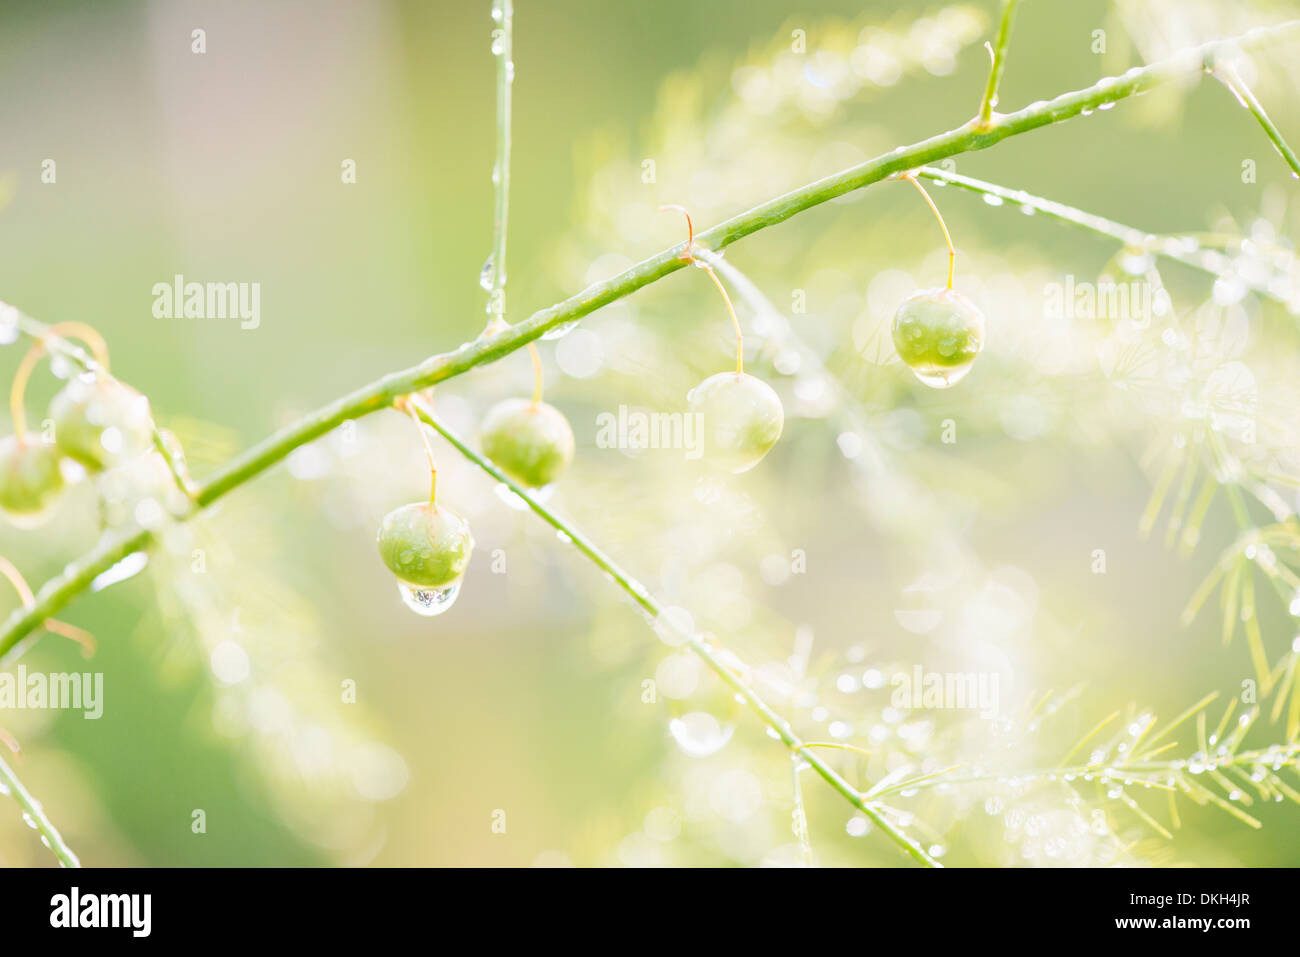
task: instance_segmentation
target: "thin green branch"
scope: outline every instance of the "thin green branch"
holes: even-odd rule
[[[60,833],[46,815],[42,806],[26,789],[7,762],[0,755],[0,795],[8,794],[13,797],[23,812],[24,820],[40,834],[42,842],[51,850],[64,867],[73,868],[81,868],[81,863],[78,857],[65,842]]]
[[[798,213],[889,177],[961,153],[988,148],[1006,138],[1063,121],[1187,75],[1203,71],[1220,50],[1256,47],[1300,31],[1300,19],[1251,31],[1236,38],[1207,43],[1118,76],[1106,77],[1089,87],[1034,104],[1012,114],[998,114],[986,128],[970,123],[841,171],[752,208],[694,237],[697,248],[718,250],[756,232],[785,221]],[[685,243],[679,243],[561,302],[540,311],[494,336],[482,336],[448,353],[432,356],[415,366],[389,374],[314,411],[241,454],[197,487],[196,506],[206,506],[275,465],[297,448],[329,432],[341,423],[388,407],[400,396],[414,393],[516,351],[558,325],[573,322],[684,267]],[[116,532],[39,589],[34,606],[13,612],[0,630],[0,663],[25,638],[119,559],[153,541],[147,530]]]
[[[998,89],[1005,66],[1005,56],[1015,12],[1018,0],[1004,0],[1002,14],[994,45],[986,45],[990,52],[992,59],[989,77],[978,115],[978,122],[981,127],[989,127],[994,109],[998,101]]]
[[[421,399],[410,397],[409,405],[423,421],[435,430],[464,456],[497,481],[503,484],[528,505],[530,509],[605,573],[648,615],[653,626],[671,628],[690,650],[703,660],[778,737],[791,751],[800,756],[825,780],[917,862],[934,867],[942,866],[909,836],[889,822],[873,802],[869,802],[839,774],[810,749],[795,733],[788,721],[775,712],[736,670],[745,668],[733,654],[711,644],[704,637],[680,627],[671,617],[662,615],[663,609],[647,588],[624,570],[582,533],[542,503],[485,457],[471,448],[435,416]],[[723,663],[724,655],[734,663]]]
[[[1293,178],[1300,178],[1300,160],[1288,144],[1277,127],[1269,117],[1258,99],[1231,62],[1225,58],[1215,64],[1212,72],[1234,95],[1242,106],[1251,112],[1265,132],[1274,147],[1291,169]]]
[[[491,279],[488,307],[490,331],[499,329],[506,313],[505,292],[507,276],[507,230],[509,199],[512,117],[512,92],[514,69],[512,46],[513,0],[492,0],[492,18],[496,26],[493,31],[491,51],[497,60],[497,88],[496,109],[497,125],[496,156],[493,171],[494,195],[494,241],[489,265]]]

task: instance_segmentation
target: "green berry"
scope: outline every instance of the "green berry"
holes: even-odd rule
[[[469,562],[473,542],[468,523],[450,509],[426,502],[404,505],[387,514],[379,527],[377,539],[381,558],[401,583],[423,589],[437,589],[453,584],[462,576]]]
[[[52,400],[48,414],[53,421],[55,441],[62,452],[91,471],[97,471],[146,451],[152,444],[153,423],[147,398],[129,386],[111,378],[82,376],[70,381]]]
[[[688,400],[692,412],[701,416],[704,442],[704,454],[709,461],[733,473],[741,473],[755,466],[776,443],[783,430],[784,416],[781,402],[775,391],[763,381],[746,373],[726,372],[711,376],[689,393]]]
[[[480,428],[480,442],[484,453],[510,477],[528,488],[540,488],[553,483],[567,467],[573,458],[575,443],[573,432],[567,420],[561,412],[549,404],[522,399],[508,399],[499,403],[489,411]]]
[[[60,453],[54,446],[30,437],[20,442],[14,435],[0,440],[0,508],[18,518],[32,520],[41,516],[50,506],[63,487],[64,482],[60,467]]]
[[[897,311],[892,324],[892,337],[897,352],[904,363],[910,367],[921,382],[936,388],[948,388],[966,375],[983,346],[985,327],[984,315],[969,299],[950,289],[939,288],[919,291],[906,298]]]

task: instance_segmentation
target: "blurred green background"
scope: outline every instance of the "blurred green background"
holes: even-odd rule
[[[100,648],[91,666],[55,636],[22,659],[29,669],[103,671],[106,715],[0,713],[27,753],[17,769],[88,864],[748,864],[784,862],[789,856],[789,758],[705,680],[694,698],[642,703],[643,684],[672,653],[590,566],[440,443],[443,495],[474,523],[478,550],[457,607],[433,620],[408,614],[373,549],[373,528],[385,510],[422,495],[421,453],[408,421],[382,412],[232,494],[137,577],[75,602],[61,616],[94,632]],[[1043,280],[1095,279],[1117,252],[1113,243],[947,189],[934,191],[960,250],[958,274],[1021,304],[1015,317],[989,312],[991,353],[958,389],[925,395],[897,367],[864,359],[854,337],[873,277],[891,268],[937,284],[942,254],[935,224],[909,189],[886,183],[746,240],[728,254],[785,311],[795,289],[809,290],[809,314],[789,317],[846,383],[901,471],[934,494],[917,505],[943,534],[902,530],[872,514],[814,401],[793,399],[784,441],[759,469],[710,492],[694,464],[664,453],[632,457],[596,447],[596,415],[622,404],[671,409],[700,377],[727,367],[726,316],[704,277],[682,272],[591,318],[593,337],[546,342],[547,398],[569,414],[579,458],[551,501],[653,588],[752,663],[785,661],[802,635],[814,634],[811,695],[871,728],[887,693],[835,696],[836,674],[968,660],[959,640],[911,635],[893,615],[910,583],[935,573],[964,595],[1013,594],[1027,609],[988,654],[1015,674],[1004,703],[1083,686],[1041,748],[1056,755],[1109,712],[1135,704],[1169,717],[1214,689],[1231,698],[1252,672],[1244,641],[1222,647],[1214,605],[1188,629],[1178,614],[1233,533],[1231,514],[1216,501],[1190,559],[1137,531],[1152,483],[1136,461],[1169,423],[1120,414],[1089,385],[1034,365],[1032,320]],[[115,374],[149,395],[159,422],[180,434],[196,476],[300,414],[376,377],[476,336],[486,318],[478,274],[490,247],[495,94],[488,3],[44,3],[5,3],[0,16],[1,299],[46,322],[90,321],[108,338]],[[634,3],[517,0],[508,309],[514,321],[684,237],[659,203],[686,203],[702,228],[809,178],[965,122],[983,90],[997,5],[767,0]],[[1161,233],[1273,225],[1280,243],[1296,235],[1295,184],[1249,114],[1208,78],[957,158],[956,169]],[[1018,17],[1000,100],[1007,110],[1094,82],[1166,50],[1296,15],[1290,3],[1237,4],[1026,0]],[[808,54],[874,27],[918,45],[934,24],[964,24],[936,59],[824,108],[737,111],[736,69],[790,56],[792,30],[806,31]],[[1184,828],[1172,843],[1143,832],[1138,863],[1294,864],[1300,844],[1294,804],[1254,807],[1264,829],[1183,802]],[[96,541],[94,490],[83,484],[40,530],[0,529],[0,548],[36,586]],[[261,322],[153,318],[151,287],[179,273],[193,280],[261,283]],[[847,805],[805,773],[813,845],[823,864],[895,864],[901,859],[882,837],[854,838]],[[951,863],[1026,863],[972,797],[927,810]],[[437,401],[465,435],[493,400],[530,389],[529,362],[520,354],[438,388]],[[1256,56],[1258,92],[1283,130],[1300,138],[1294,43]],[[705,709],[735,724],[734,739],[709,758],[682,755],[667,727],[680,711]],[[1294,316],[1250,298],[1251,354],[1294,352]],[[0,804],[0,863],[45,866],[53,862],[13,809]],[[228,688],[211,675],[210,654],[231,640],[252,658],[252,676]],[[1005,404],[1028,394],[1049,424],[1027,442],[1007,436]],[[1208,298],[1208,278],[1172,266],[1164,279],[1187,310]],[[1289,649],[1294,623],[1282,608],[1260,608],[1272,661]],[[940,715],[932,746],[939,757],[969,754],[970,735]],[[763,573],[765,557],[806,552],[807,575]],[[796,694],[777,705],[811,729],[829,720]],[[58,385],[43,370],[29,389],[33,417]],[[941,422],[957,417],[960,441],[940,444]],[[1088,571],[1095,548],[1107,550],[1108,574]],[[1258,181],[1242,183],[1242,160],[1257,160]],[[206,53],[190,52],[194,29],[206,30]],[[644,158],[656,160],[657,182],[641,182]],[[356,184],[340,182],[346,159],[356,160]],[[45,159],[56,161],[56,183],[40,182]],[[816,66],[791,83],[817,85]]]

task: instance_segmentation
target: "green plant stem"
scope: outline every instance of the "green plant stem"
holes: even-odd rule
[[[81,868],[81,863],[78,857],[65,842],[60,833],[46,815],[42,806],[26,789],[7,762],[0,755],[0,793],[6,793],[12,796],[22,810],[25,818],[41,835],[43,843],[47,845],[64,867],[73,868]]]
[[[1212,72],[1234,95],[1242,105],[1252,113],[1263,129],[1275,148],[1291,169],[1293,178],[1300,178],[1300,160],[1285,140],[1280,131],[1267,114],[1260,102],[1229,60],[1224,59],[1213,66]]]
[[[1179,77],[1205,70],[1220,50],[1251,48],[1300,32],[1300,19],[1251,31],[1236,38],[1211,42],[1115,77],[1106,77],[1089,87],[1034,104],[1012,114],[999,114],[984,128],[976,121],[841,171],[752,208],[694,237],[696,246],[716,250],[847,193],[949,156],[989,147],[1006,138],[1068,120],[1086,111],[1142,92]],[[196,488],[196,507],[206,506],[270,468],[297,448],[321,436],[343,422],[389,407],[396,398],[421,390],[512,353],[558,325],[575,321],[686,266],[685,243],[679,243],[502,331],[467,342],[451,352],[433,356],[415,366],[388,374],[314,411],[247,450]],[[124,554],[114,542],[102,542],[62,573],[42,586],[32,607],[14,611],[0,629],[0,665],[16,645]],[[138,548],[148,544],[153,536],[139,529],[132,536]]]
[[[497,128],[496,155],[493,173],[494,191],[494,238],[492,252],[492,283],[488,305],[490,329],[504,321],[507,272],[507,229],[508,225],[512,118],[513,54],[512,50],[513,0],[493,0],[492,15],[495,24],[492,51],[497,61],[497,86],[496,109]]]
[[[918,843],[887,820],[873,802],[869,802],[838,773],[813,752],[794,732],[789,722],[774,711],[733,666],[723,663],[722,654],[734,659],[734,655],[712,645],[702,636],[681,628],[670,617],[662,614],[663,609],[647,588],[623,569],[582,533],[543,504],[485,457],[471,448],[436,417],[421,400],[413,397],[407,401],[421,419],[440,434],[465,457],[524,501],[532,511],[553,528],[602,571],[646,613],[653,627],[671,628],[678,638],[729,686],[733,689],[750,710],[758,716],[796,756],[800,756],[825,780],[915,860],[928,866],[941,867]]]
[[[995,41],[991,48],[992,62],[989,77],[978,115],[978,121],[981,127],[988,127],[991,122],[994,108],[998,100],[997,92],[1005,65],[1005,56],[1015,12],[1018,0],[1003,0],[1002,15]]]

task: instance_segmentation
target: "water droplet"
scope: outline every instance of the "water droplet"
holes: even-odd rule
[[[398,581],[397,586],[404,604],[417,614],[426,617],[436,616],[448,610],[459,595],[461,584],[459,580],[449,585],[438,588],[422,588]]]
[[[850,818],[846,824],[845,830],[850,836],[859,837],[866,835],[872,827],[866,816],[856,815]]]
[[[20,336],[19,313],[16,308],[4,303],[0,303],[0,345],[8,345],[14,343]]]
[[[540,337],[544,340],[554,340],[562,338],[572,331],[578,324],[577,320],[559,324],[546,332]]]
[[[967,375],[973,363],[963,366],[950,368],[940,372],[932,373],[913,370],[916,377],[921,383],[936,389],[945,389],[954,385]]]
[[[112,585],[129,579],[140,573],[148,565],[148,555],[141,550],[130,554],[93,579],[90,586],[91,592],[98,592]]]
[[[669,725],[670,734],[683,752],[692,757],[705,757],[720,751],[730,740],[734,731],[734,726],[721,724],[717,718],[707,712],[694,711],[672,720]]]
[[[527,511],[531,508],[528,502],[504,483],[497,483],[494,490],[500,500],[508,507],[516,511]],[[544,504],[554,493],[555,485],[551,484],[528,492],[534,500]]]
[[[494,289],[495,277],[494,255],[489,255],[480,271],[479,280],[479,285],[486,291],[490,292]]]
[[[983,199],[986,204],[994,207],[998,207],[1004,205],[1003,197],[989,193],[991,194],[984,194]]]

